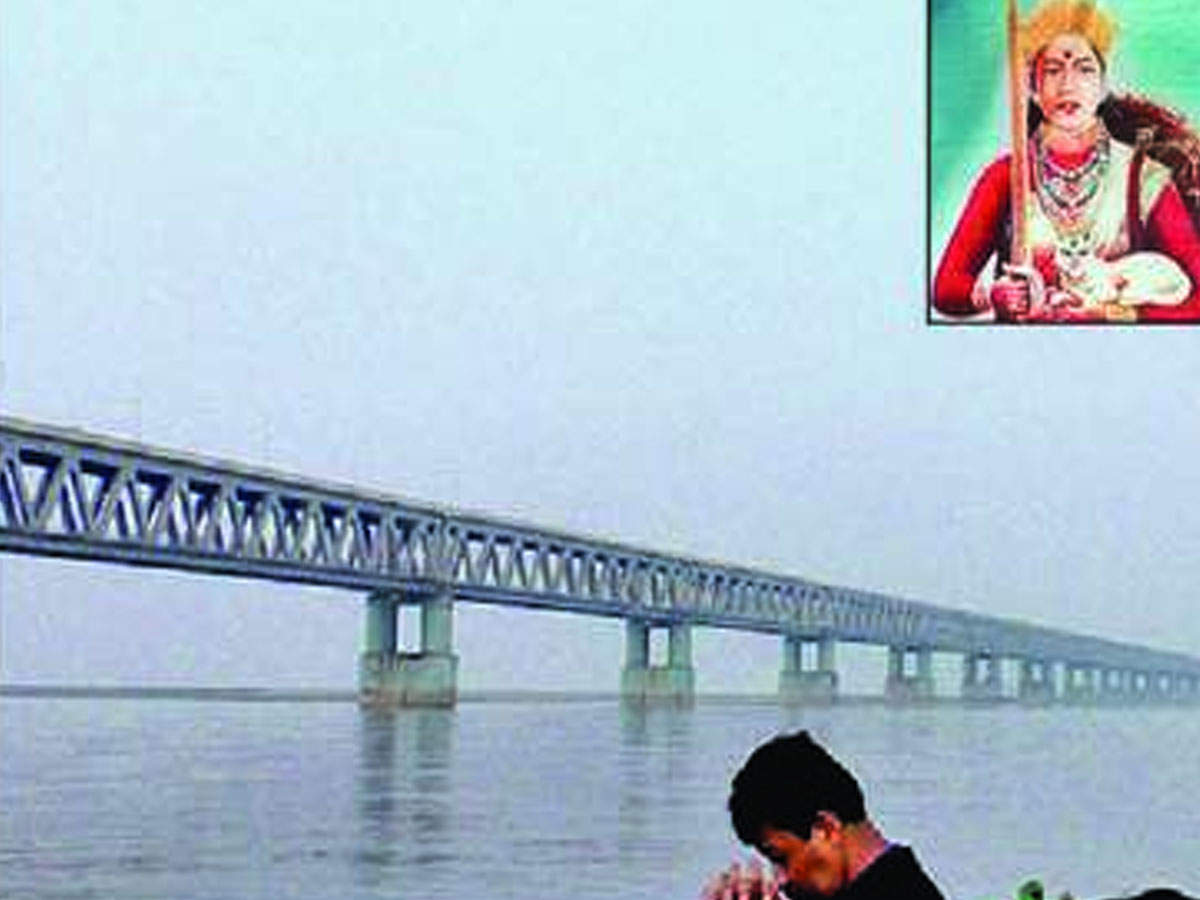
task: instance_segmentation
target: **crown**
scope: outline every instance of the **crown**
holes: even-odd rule
[[[1020,29],[1020,44],[1022,53],[1026,60],[1030,60],[1056,36],[1066,33],[1074,33],[1083,36],[1106,61],[1116,33],[1116,25],[1111,17],[1097,8],[1092,0],[1049,0],[1032,11]]]

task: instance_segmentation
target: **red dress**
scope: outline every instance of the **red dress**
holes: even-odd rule
[[[936,310],[949,315],[966,315],[981,312],[972,304],[972,291],[980,271],[989,259],[1004,244],[1010,205],[1010,157],[1007,153],[987,167],[975,185],[941,259],[933,284],[932,300]],[[1200,322],[1200,237],[1174,184],[1168,182],[1158,195],[1142,226],[1141,249],[1158,251],[1172,258],[1190,278],[1191,292],[1180,304],[1136,303],[1138,321],[1169,321]]]

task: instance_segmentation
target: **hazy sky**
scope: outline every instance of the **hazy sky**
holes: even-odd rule
[[[62,2],[7,0],[0,8],[0,346],[4,412],[609,537],[1197,654],[1200,490],[1200,329],[931,329],[925,325],[925,2],[573,3]],[[11,557],[0,560],[0,679],[5,681],[353,686],[362,598],[351,593]],[[460,686],[615,688],[623,639],[617,621],[459,606]],[[704,631],[695,642],[701,689],[771,688],[780,664],[776,639]]]

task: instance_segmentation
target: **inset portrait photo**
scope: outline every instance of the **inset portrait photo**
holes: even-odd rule
[[[930,0],[929,45],[928,321],[932,324],[1087,324],[1200,323],[1200,2],[1181,0]]]

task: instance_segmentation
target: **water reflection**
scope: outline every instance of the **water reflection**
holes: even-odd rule
[[[652,856],[674,841],[673,831],[662,815],[687,806],[696,787],[693,765],[695,757],[695,709],[677,706],[622,703],[620,710],[619,792],[618,807],[619,823],[618,844],[621,855],[627,858]]]
[[[359,883],[369,887],[385,885],[394,892],[402,883],[427,884],[429,880],[421,869],[446,863],[453,857],[445,849],[451,842],[452,812],[451,768],[454,746],[454,712],[442,709],[360,710],[360,745],[355,807],[358,820],[358,845],[353,855]]]

